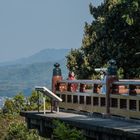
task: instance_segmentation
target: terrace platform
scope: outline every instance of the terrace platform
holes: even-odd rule
[[[129,120],[124,119],[111,117],[109,118],[105,116],[101,116],[92,114],[81,114],[66,112],[55,112],[51,113],[47,111],[46,110],[46,114],[43,114],[43,112],[29,112],[25,111],[27,112],[21,112],[21,116],[25,117],[29,129],[33,128],[38,130],[40,134],[41,135],[45,137],[51,137],[53,125],[52,122],[53,119],[57,119],[62,121],[68,124],[73,127],[75,127],[78,129],[82,130],[87,139],[104,140],[140,140],[140,120],[135,120],[127,119]]]

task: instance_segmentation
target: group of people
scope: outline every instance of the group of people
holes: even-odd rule
[[[102,81],[101,92],[102,94],[106,94],[106,78],[107,74],[106,71],[102,71],[100,72],[101,76],[101,83]],[[69,83],[68,88],[68,90],[73,92],[77,90],[77,84],[73,83]],[[74,72],[69,72],[68,79],[69,80],[75,80],[76,79],[75,76]]]

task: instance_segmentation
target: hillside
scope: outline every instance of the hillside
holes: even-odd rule
[[[21,92],[25,92],[23,93],[28,96],[34,88],[36,85],[43,86],[51,87],[51,83],[52,73],[54,66],[53,66],[56,62],[60,63],[60,65],[62,72],[63,77],[67,77],[66,59],[65,58],[66,54],[64,52],[67,50],[61,51],[63,50],[59,50],[55,51],[58,53],[59,52],[59,55],[54,53],[53,53],[51,57],[51,54],[47,54],[48,52],[46,49],[46,58],[48,58],[49,61],[44,62],[46,60],[42,58],[45,57],[45,51],[42,51],[30,57],[29,56],[29,61],[26,58],[26,62],[27,61],[31,63],[28,63],[20,61],[22,64],[15,63],[15,65],[5,65],[0,67],[0,96],[12,96],[16,94],[21,91]],[[50,53],[53,50],[49,50]],[[64,53],[60,53],[59,51],[63,52]],[[44,56],[40,56],[43,55],[44,53]],[[41,62],[42,59],[43,62]],[[50,59],[53,58],[55,59]],[[33,60],[34,58],[34,62]]]
[[[42,50],[39,52],[35,54],[25,58],[18,59],[14,61],[12,61],[0,63],[0,66],[10,65],[23,64],[21,65],[36,63],[48,62],[52,62],[59,61],[65,58],[65,57],[68,53],[70,50],[71,49],[46,49]]]
[[[68,49],[47,49],[43,50],[29,57],[20,59],[16,61],[15,62],[15,63],[22,64],[29,64],[36,63],[49,62],[53,62],[58,61],[64,59],[66,55],[67,55],[70,50]]]

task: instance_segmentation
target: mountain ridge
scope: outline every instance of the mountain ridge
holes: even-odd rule
[[[49,48],[48,49],[44,49],[30,56],[21,58],[13,61],[1,62],[0,65],[1,66],[15,65],[20,64],[24,65],[25,64],[39,63],[42,62],[40,63],[45,62],[54,62],[62,59],[66,57],[65,56],[69,53],[70,49],[61,49],[63,48],[59,49]]]
[[[23,92],[26,96],[30,95],[32,90],[34,90],[34,87],[38,85],[41,86],[46,86],[49,88],[51,88],[51,84],[52,74],[54,66],[53,66],[56,62],[59,63],[60,63],[60,67],[62,72],[63,77],[66,78],[67,76],[68,71],[66,67],[66,60],[65,56],[66,56],[69,50],[67,49],[66,48],[63,52],[61,48],[61,52],[60,50],[55,50],[53,55],[51,53],[50,56],[53,57],[55,56],[55,59],[47,59],[48,61],[45,61],[46,59],[42,59],[43,61],[41,62],[41,58],[38,62],[36,57],[36,60],[35,57],[35,56],[40,55],[43,53],[45,55],[46,52],[46,54],[51,51],[43,51],[38,53],[33,57],[29,57],[31,60],[31,58],[35,60],[37,61],[30,61],[30,63],[27,63],[20,61],[20,63],[15,63],[8,65],[4,65],[0,67],[0,96],[13,96],[20,92]],[[55,53],[59,53],[57,52],[61,53],[59,55],[55,54]]]

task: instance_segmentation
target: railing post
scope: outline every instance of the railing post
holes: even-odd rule
[[[128,98],[126,98],[126,106],[127,104],[126,109],[127,110],[129,111],[130,109],[129,110],[130,102]]]
[[[37,91],[38,99],[38,103],[37,101],[38,107],[38,113],[39,111],[39,98],[40,100],[39,95],[39,91]]]
[[[79,95],[77,95],[78,103],[79,105],[80,103],[80,99]]]
[[[44,94],[43,97],[43,103],[44,111],[44,115],[46,112],[46,100]]]
[[[120,98],[117,98],[117,104],[118,102],[117,107],[119,110],[120,108]]]
[[[64,94],[66,95],[65,100],[66,103],[68,103],[68,94]]]
[[[98,105],[100,108],[101,106],[101,98],[102,97],[98,96],[98,102],[99,100]]]
[[[109,65],[107,69],[106,85],[106,115],[109,116],[110,116],[110,95],[112,92],[112,85],[114,81],[117,81],[117,72],[116,61],[112,59],[108,62]]]
[[[106,115],[109,116],[110,114],[110,83],[111,85],[110,80],[109,76],[107,76],[106,81]]]
[[[84,94],[84,103],[85,107],[87,103],[86,100],[86,96]]]
[[[73,94],[71,97],[71,98],[73,104]]]
[[[51,114],[53,111],[53,99],[51,97]]]
[[[93,95],[91,95],[91,105],[93,108]]]
[[[53,69],[53,77],[52,77],[52,92],[56,94],[56,86],[57,86],[58,81],[61,81],[62,80],[61,69],[59,68],[60,67],[60,64],[57,63],[56,64],[54,64],[54,66],[55,68]],[[56,101],[54,101],[51,99],[51,106],[53,106],[53,107],[51,107],[51,113],[53,111],[53,107],[54,107],[55,110],[57,111],[57,105],[58,103]]]
[[[57,102],[57,110],[55,111],[59,112],[59,102]]]
[[[60,66],[61,65],[57,63],[55,64],[54,65],[55,68],[53,70],[52,85],[52,92],[55,93],[56,93],[56,88],[57,82],[62,80],[61,69],[59,68]]]
[[[140,100],[136,100],[136,110],[138,113],[140,109],[139,106],[140,108],[139,101]]]
[[[127,97],[126,99],[126,110],[129,111],[130,111],[130,101]],[[127,116],[126,114],[126,118],[129,119],[130,117],[129,113]]]

